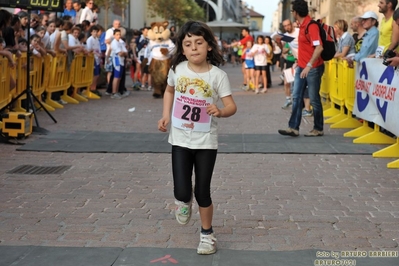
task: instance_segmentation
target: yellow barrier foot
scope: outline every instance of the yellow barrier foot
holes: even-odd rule
[[[397,160],[392,162],[391,162],[387,164],[387,167],[393,169],[399,169],[399,160]]]
[[[345,133],[344,134],[343,136],[346,137],[353,137],[357,138],[368,134],[374,131],[373,130],[373,129],[368,126],[368,122],[367,121],[363,121],[363,125],[355,129]]]
[[[346,119],[347,116],[343,113],[339,113],[341,114],[336,115],[325,120],[324,123],[329,124],[333,124],[341,121],[345,119]]]
[[[60,109],[65,107],[61,104],[51,99],[46,99],[45,103],[48,105],[49,105],[54,108],[58,108]],[[51,97],[51,95],[46,96],[49,97]]]
[[[88,102],[88,99],[83,96],[78,94],[79,93],[75,93],[73,96],[73,98],[80,102]]]
[[[55,111],[55,107],[54,109],[53,107],[49,105],[44,102],[40,101],[40,102],[47,111]],[[41,107],[39,103],[35,101],[35,106],[37,110],[41,110]]]
[[[340,110],[337,109],[333,107],[332,107],[328,109],[323,112],[323,116],[326,117],[332,117],[337,115],[340,114]]]
[[[357,128],[363,125],[363,124],[356,119],[352,117],[352,113],[350,112],[348,112],[347,118],[331,125],[330,128],[336,128],[334,129],[343,128],[348,129],[353,128]]]
[[[353,140],[353,143],[360,144],[358,143],[367,144],[394,144],[396,140],[395,139],[388,136],[383,133],[380,132],[380,128],[379,126],[375,124],[373,132],[372,132],[361,137],[357,138]]]
[[[399,139],[398,137],[396,143],[383,149],[373,153],[372,156],[375,158],[399,158]]]
[[[65,94],[61,96],[61,99],[69,103],[74,104],[78,104],[79,102],[79,101]]]
[[[21,100],[17,100],[14,107],[13,106],[12,111],[17,112],[26,112],[26,109],[22,107]]]
[[[83,93],[90,99],[99,99],[102,98],[89,90],[85,90]]]

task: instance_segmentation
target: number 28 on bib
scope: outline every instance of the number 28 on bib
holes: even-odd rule
[[[212,104],[213,100],[212,98],[208,98],[194,97],[175,91],[175,96],[174,104],[172,112],[172,125],[177,128],[189,131],[208,132],[210,131],[211,123],[211,116],[207,114],[206,109],[208,105]]]

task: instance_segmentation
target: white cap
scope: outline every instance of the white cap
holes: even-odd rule
[[[376,13],[372,11],[368,11],[364,13],[360,18],[363,19],[374,18],[372,19],[378,20],[378,17]]]

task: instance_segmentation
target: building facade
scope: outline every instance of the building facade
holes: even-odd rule
[[[352,18],[356,16],[360,16],[367,11],[373,11],[377,14],[382,18],[382,16],[378,11],[378,1],[374,0],[308,0],[309,9],[309,13],[312,18],[317,19],[322,19],[326,24],[333,25],[335,21],[339,19],[343,19],[349,22]],[[278,23],[281,30],[281,22],[286,19],[292,19],[291,10],[291,4],[292,0],[281,0],[278,9],[281,16]],[[274,24],[273,27],[277,27]]]

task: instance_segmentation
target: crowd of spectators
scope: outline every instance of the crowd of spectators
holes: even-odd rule
[[[95,61],[93,82],[89,89],[98,96],[103,96],[98,89],[100,80],[102,75],[107,85],[106,95],[110,95],[112,99],[120,99],[129,95],[130,91],[126,89],[125,78],[125,70],[130,70],[134,90],[151,90],[151,80],[148,71],[148,58],[145,58],[145,50],[148,42],[147,35],[148,27],[144,27],[139,30],[129,30],[133,35],[130,40],[126,40],[127,30],[121,26],[120,20],[114,20],[111,27],[106,30],[103,26],[98,24],[98,7],[93,0],[78,1],[66,0],[64,12],[51,12],[34,10],[30,11],[15,8],[12,13],[5,9],[0,9],[0,55],[8,59],[10,68],[15,68],[18,59],[25,51],[35,57],[43,57],[48,54],[54,57],[58,54],[65,54],[69,65],[76,54],[84,54],[93,53]],[[61,104],[67,104],[61,97],[61,93],[53,93],[51,97]],[[16,87],[16,81],[11,78],[10,90]],[[83,96],[87,97],[86,93],[79,91]],[[116,38],[116,34],[121,36]]]

